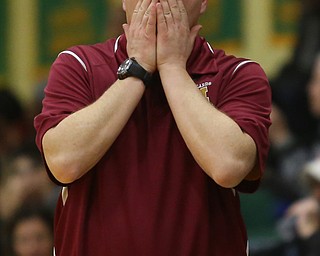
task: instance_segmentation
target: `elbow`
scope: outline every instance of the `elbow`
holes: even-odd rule
[[[211,178],[220,186],[226,188],[233,188],[237,186],[241,181],[234,177],[228,170],[224,169],[224,171],[227,173],[223,173],[223,170],[215,170],[211,172]]]
[[[212,166],[209,166],[206,172],[207,172],[210,177],[220,186],[226,188],[233,188],[240,184],[245,178],[251,170],[245,162],[246,161],[234,160],[230,160],[228,161],[224,161],[217,164],[212,164]]]
[[[233,177],[229,178],[231,177],[224,175],[226,176],[219,176],[214,179],[216,183],[220,186],[224,188],[233,188],[237,186],[240,182],[234,179],[232,179]]]
[[[44,157],[48,168],[51,173],[55,179],[59,182],[63,184],[69,184],[75,181],[80,178],[80,168],[79,163],[82,161],[77,161],[76,155],[70,150],[66,150],[67,147],[64,148],[60,146],[60,143],[56,143],[56,137],[51,135],[53,130],[49,130],[45,135],[43,139],[42,145]]]
[[[79,168],[74,164],[73,164],[65,158],[67,157],[59,156],[49,156],[45,155],[46,162],[49,169],[52,174],[57,181],[63,184],[69,184],[75,181],[80,178],[79,173]]]

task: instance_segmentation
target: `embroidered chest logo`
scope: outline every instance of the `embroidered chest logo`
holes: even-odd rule
[[[208,87],[212,85],[212,82],[210,81],[206,81],[202,83],[198,83],[197,86],[197,87],[203,95],[203,96],[207,98],[208,102],[209,101],[208,92]]]

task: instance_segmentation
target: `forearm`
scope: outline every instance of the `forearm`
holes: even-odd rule
[[[97,163],[110,147],[125,125],[143,95],[144,89],[143,83],[138,79],[130,77],[124,80],[119,80],[106,91],[96,102],[72,114],[59,123],[57,126],[47,131],[43,138],[43,149],[47,164],[55,178],[63,183],[70,183],[84,175],[87,172]]]
[[[195,159],[205,172],[219,184],[225,187],[233,187],[239,184],[249,173],[254,167],[256,156],[256,150],[254,142],[251,137],[243,132],[240,128],[233,120],[210,104],[197,88],[185,69],[171,67],[160,71],[160,75],[167,98],[179,129],[188,147]]]

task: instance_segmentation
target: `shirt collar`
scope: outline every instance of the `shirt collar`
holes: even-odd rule
[[[217,73],[218,71],[216,62],[215,58],[215,54],[213,49],[210,45],[205,39],[205,38],[199,36],[197,37],[196,37],[193,49],[187,62],[187,70],[189,74],[194,75],[202,75],[212,73]]]

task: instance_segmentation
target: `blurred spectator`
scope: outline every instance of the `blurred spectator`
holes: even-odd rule
[[[270,140],[271,146],[268,161],[268,170],[263,181],[263,186],[270,190],[274,194],[278,201],[278,215],[282,215],[282,211],[293,201],[305,195],[306,191],[305,184],[300,180],[301,171],[309,156],[309,152],[308,145],[294,135],[289,126],[286,117],[281,109],[275,104],[273,104],[271,116],[272,124],[270,128]]]
[[[308,85],[308,95],[310,107],[310,109],[314,116],[318,119],[320,118],[320,69],[320,55],[319,52],[315,60],[312,75],[310,81]]]
[[[320,241],[319,212],[320,192],[320,160],[310,162],[311,160],[316,159],[320,156],[320,56],[320,52],[312,56],[313,62],[309,77],[302,88],[306,91],[303,95],[299,95],[293,86],[295,97],[305,97],[307,110],[313,121],[313,127],[312,132],[307,128],[308,126],[306,119],[300,119],[299,113],[296,113],[296,108],[291,109],[292,118],[296,115],[296,121],[301,122],[301,126],[306,126],[305,132],[308,136],[302,136],[294,130],[286,111],[286,97],[291,97],[290,85],[287,86],[288,91],[283,91],[283,98],[279,97],[276,89],[271,117],[272,125],[270,128],[270,139],[271,145],[268,162],[268,170],[262,182],[262,189],[266,189],[271,192],[274,197],[272,202],[275,216],[275,222],[279,221],[278,227],[280,236],[280,243],[267,252],[262,250],[256,255],[307,256],[320,255],[319,243]],[[302,178],[302,174],[308,176],[308,184]]]
[[[0,84],[0,255],[8,255],[3,253],[3,249],[6,245],[4,239],[7,236],[3,234],[6,224],[15,211],[21,207],[25,202],[34,202],[37,204],[45,204],[52,212],[55,206],[59,191],[59,188],[50,181],[46,173],[41,156],[35,145],[35,133],[33,125],[33,117],[40,112],[41,102],[43,98],[43,88],[46,82],[41,82],[36,88],[34,95],[34,101],[27,106],[24,106],[16,95],[4,84]]]
[[[312,75],[307,87],[309,105],[311,113],[315,118],[317,121],[317,132],[313,142],[313,157],[319,156],[320,154],[320,50],[319,52],[316,56],[313,69],[312,71]]]
[[[282,235],[288,243],[282,249],[282,240],[270,247],[258,249],[256,255],[279,255],[292,256],[297,255],[301,256],[300,251],[303,246],[312,246],[308,243],[312,243],[313,239],[306,239],[308,242],[304,243],[302,238],[298,240],[295,232],[288,232],[295,227],[295,219],[294,215],[304,216],[304,212],[309,212],[316,206],[314,197],[305,199],[291,206],[292,204],[309,195],[308,185],[301,178],[301,173],[306,163],[320,155],[320,55],[316,54],[313,58],[313,64],[309,78],[302,87],[306,92],[302,95],[296,92],[293,85],[293,91],[290,84],[286,87],[287,91],[283,91],[283,99],[278,95],[276,90],[271,116],[272,124],[270,128],[270,138],[271,146],[267,165],[268,168],[262,181],[262,191],[271,193],[271,200],[268,201],[270,213],[273,217],[273,222],[276,228],[277,223],[287,211],[287,217],[285,221],[281,221]],[[312,132],[307,128],[309,123],[304,119],[300,119],[300,116],[295,107],[291,109],[291,113],[292,117],[296,115],[296,120],[301,123],[301,126],[306,126],[305,131],[306,135],[302,136],[295,130],[290,121],[286,111],[286,97],[290,97],[293,92],[296,98],[305,97],[307,110],[313,121],[312,125],[313,127]],[[308,226],[303,224],[299,227],[301,236],[306,237],[310,231]],[[291,78],[294,80],[295,75]]]
[[[3,249],[7,243],[4,239],[6,239],[7,235],[3,233],[3,228],[10,219],[13,214],[24,204],[28,202],[33,202],[35,206],[44,204],[53,213],[59,191],[58,187],[53,185],[46,174],[41,157],[35,147],[34,143],[30,145],[26,144],[23,148],[11,155],[8,159],[9,164],[5,165],[5,172],[8,173],[0,182],[0,227],[1,225],[0,234],[0,255],[3,255]]]
[[[309,185],[310,191],[308,196],[293,203],[288,209],[283,219],[279,224],[279,232],[285,242],[284,251],[284,256],[290,256],[294,255],[301,256],[320,256],[319,243],[320,245],[320,160],[318,157],[317,159],[307,163],[303,172],[305,179]]]
[[[272,125],[269,130],[269,136],[271,145],[267,164],[267,168],[260,189],[256,193],[245,200],[254,203],[257,207],[253,215],[245,216],[248,227],[251,227],[251,234],[255,234],[256,237],[252,236],[250,240],[251,242],[251,252],[252,256],[284,256],[283,251],[283,242],[280,238],[277,231],[277,223],[283,216],[289,206],[294,202],[304,196],[308,193],[308,189],[305,183],[301,179],[301,171],[309,158],[309,145],[295,135],[291,130],[285,114],[277,104],[273,102],[271,115]],[[252,215],[252,205],[242,202],[242,205],[246,205]],[[260,230],[264,231],[256,232],[257,226]],[[253,197],[256,197],[254,202]]]
[[[316,55],[320,49],[320,0],[302,0],[301,3],[302,10],[302,14],[300,20],[298,30],[298,36],[296,45],[291,63],[296,66],[296,69],[306,74],[310,74],[313,67],[314,59]]]
[[[23,205],[12,217],[8,223],[8,227],[7,242],[8,247],[6,252],[8,256],[51,256],[53,249],[53,216],[51,211],[44,207],[40,205]]]
[[[294,135],[309,141],[313,139],[316,129],[317,124],[313,116],[309,111],[308,100],[306,90],[306,85],[309,80],[316,54],[320,51],[320,0],[302,0],[302,13],[299,24],[299,29],[297,35],[297,41],[292,58],[282,69],[278,75],[271,83],[273,90],[273,99],[281,108],[286,116],[290,128]]]
[[[22,106],[20,102],[14,94],[9,90],[3,87],[0,91],[0,155],[7,152],[12,150],[20,146],[25,137],[26,131],[25,114]]]
[[[0,182],[0,218],[4,220],[8,219],[13,213],[23,202],[28,201],[44,202],[53,208],[54,208],[57,195],[55,191],[55,187],[47,176],[40,154],[38,152],[34,143],[30,145],[26,144],[25,147],[10,156],[9,161],[11,163],[6,166],[6,172],[10,174]]]
[[[3,218],[2,211],[6,207],[6,203],[2,203],[4,196],[3,191],[5,190],[4,186],[6,178],[10,173],[8,166],[12,159],[10,156],[12,154],[19,148],[23,146],[25,142],[29,139],[29,133],[32,127],[32,123],[28,124],[27,121],[24,108],[14,93],[10,90],[5,87],[5,85],[0,85],[0,227],[2,232],[4,224],[5,219]],[[9,194],[5,193],[6,195],[5,202],[10,202],[12,198],[15,201],[13,192],[13,197]],[[3,248],[3,236],[0,236],[0,254],[2,253],[1,248]]]

